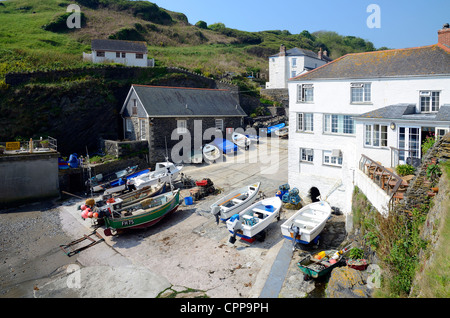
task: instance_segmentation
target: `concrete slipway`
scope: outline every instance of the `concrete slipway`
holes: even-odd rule
[[[238,240],[234,245],[228,242],[230,235],[224,223],[217,225],[214,218],[209,212],[209,206],[220,196],[209,196],[188,207],[183,203],[179,210],[153,227],[143,230],[139,230],[115,237],[104,237],[102,227],[98,231],[106,240],[68,259],[67,264],[49,279],[45,280],[35,288],[33,297],[155,297],[169,288],[180,290],[187,288],[203,291],[204,295],[213,298],[240,298],[277,297],[284,279],[283,274],[289,265],[290,257],[280,231],[280,226],[294,211],[285,210],[278,222],[274,221],[269,227],[267,236],[263,243],[258,241],[251,244]],[[195,180],[210,178],[216,187],[226,192],[256,181],[261,181],[261,190],[268,196],[273,196],[281,184],[287,183],[287,140],[268,138],[257,145],[252,145],[249,151],[240,150],[234,158],[228,157],[226,161],[213,164],[186,165],[183,172]],[[63,229],[70,237],[77,238],[92,232],[91,220],[82,220],[77,206],[85,201],[74,198],[64,203],[59,209]],[[182,190],[182,197],[189,196],[189,190]]]

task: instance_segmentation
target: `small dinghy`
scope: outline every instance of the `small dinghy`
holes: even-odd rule
[[[241,133],[233,132],[232,136],[232,140],[237,146],[242,148],[247,149],[251,142],[249,138],[242,134]]]
[[[211,144],[206,144],[203,148],[203,155],[205,159],[208,163],[212,162],[213,163],[218,159],[220,158],[221,154],[219,150],[215,145]]]
[[[284,127],[280,129],[274,131],[275,135],[279,137],[280,138],[287,138],[289,133],[289,129],[288,127]]]
[[[264,231],[276,216],[279,220],[282,202],[279,197],[272,197],[261,200],[255,203],[248,208],[238,214],[233,215],[226,223],[229,232],[233,235],[230,239],[230,243],[234,243],[237,236],[246,241],[251,242],[255,240],[257,235],[263,238],[266,236]]]
[[[219,216],[222,221],[225,221],[231,217],[231,216],[240,212],[244,209],[248,207],[256,200],[259,190],[260,186],[260,182],[252,184],[233,191],[224,197],[223,197],[211,205],[211,213],[216,216],[216,220],[218,223]]]
[[[122,208],[138,203],[148,198],[156,196],[161,194],[165,192],[166,188],[166,183],[157,183],[159,184],[152,185],[139,190],[128,192],[128,193],[116,196],[110,194],[102,196],[102,200],[95,203],[99,207],[103,206],[109,203],[113,203],[117,202],[120,203]]]
[[[308,244],[314,240],[321,232],[325,226],[326,222],[330,218],[332,209],[328,203],[324,201],[321,201],[309,204],[299,210],[285,222],[281,226],[281,231],[284,238],[293,241],[293,247],[297,243]]]
[[[128,188],[134,188],[135,190],[139,190],[146,187],[160,183],[169,183],[177,178],[180,172],[183,168],[183,165],[176,165],[170,162],[160,162],[156,164],[155,171],[149,172],[141,175],[135,178],[133,178],[127,181]]]

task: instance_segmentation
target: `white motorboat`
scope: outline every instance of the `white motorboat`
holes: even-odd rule
[[[239,147],[247,149],[250,144],[251,144],[251,140],[249,138],[242,134],[241,133],[233,132],[232,137],[232,141]]]
[[[284,238],[293,241],[293,247],[297,243],[308,244],[312,242],[321,232],[325,226],[328,219],[330,218],[332,209],[330,205],[325,201],[319,201],[307,205],[299,210],[285,222],[281,226],[281,231]]]
[[[206,144],[203,148],[203,155],[207,162],[214,162],[218,159],[220,158],[221,154],[220,150],[214,145],[212,144]]]
[[[253,204],[249,207],[238,214],[233,215],[226,223],[228,231],[233,235],[230,239],[231,244],[235,242],[237,236],[247,241],[253,242],[256,238],[257,235],[262,235],[263,239],[265,236],[265,232],[263,232],[277,216],[279,220],[282,202],[278,196],[264,199]]]
[[[153,185],[166,182],[170,183],[176,179],[183,168],[183,165],[176,165],[170,162],[160,162],[156,164],[155,169],[154,170],[127,181],[128,186],[132,188],[133,186],[137,190]]]
[[[252,184],[233,191],[227,195],[223,197],[211,205],[211,213],[223,221],[225,221],[231,217],[231,216],[240,212],[244,209],[248,207],[256,200],[259,190],[260,186],[260,182]]]

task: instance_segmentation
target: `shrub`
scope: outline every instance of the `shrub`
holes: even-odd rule
[[[72,12],[67,12],[57,17],[51,22],[41,27],[45,30],[53,32],[66,32],[74,29],[69,29],[67,25],[67,20],[72,14]],[[86,18],[84,14],[85,13],[80,12],[81,27],[85,26],[86,24]]]
[[[436,141],[434,137],[428,136],[427,136],[425,141],[423,142],[421,147],[422,149],[422,153],[425,157],[425,155],[428,151],[435,143]]]
[[[412,166],[408,164],[402,164],[404,165],[399,165],[396,167],[396,171],[400,176],[404,176],[414,174],[415,170],[416,169]]]

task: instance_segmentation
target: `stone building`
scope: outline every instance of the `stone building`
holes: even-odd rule
[[[123,119],[124,127],[124,139],[131,140],[147,140],[151,156],[159,156],[162,160],[167,151],[174,162],[179,162],[179,156],[183,157],[184,162],[188,161],[192,151],[201,148],[203,144],[210,142],[216,137],[224,138],[227,130],[243,127],[244,119],[247,115],[240,106],[238,92],[222,89],[208,89],[138,85],[133,84],[124,103],[120,113]],[[179,148],[181,142],[183,150]]]

